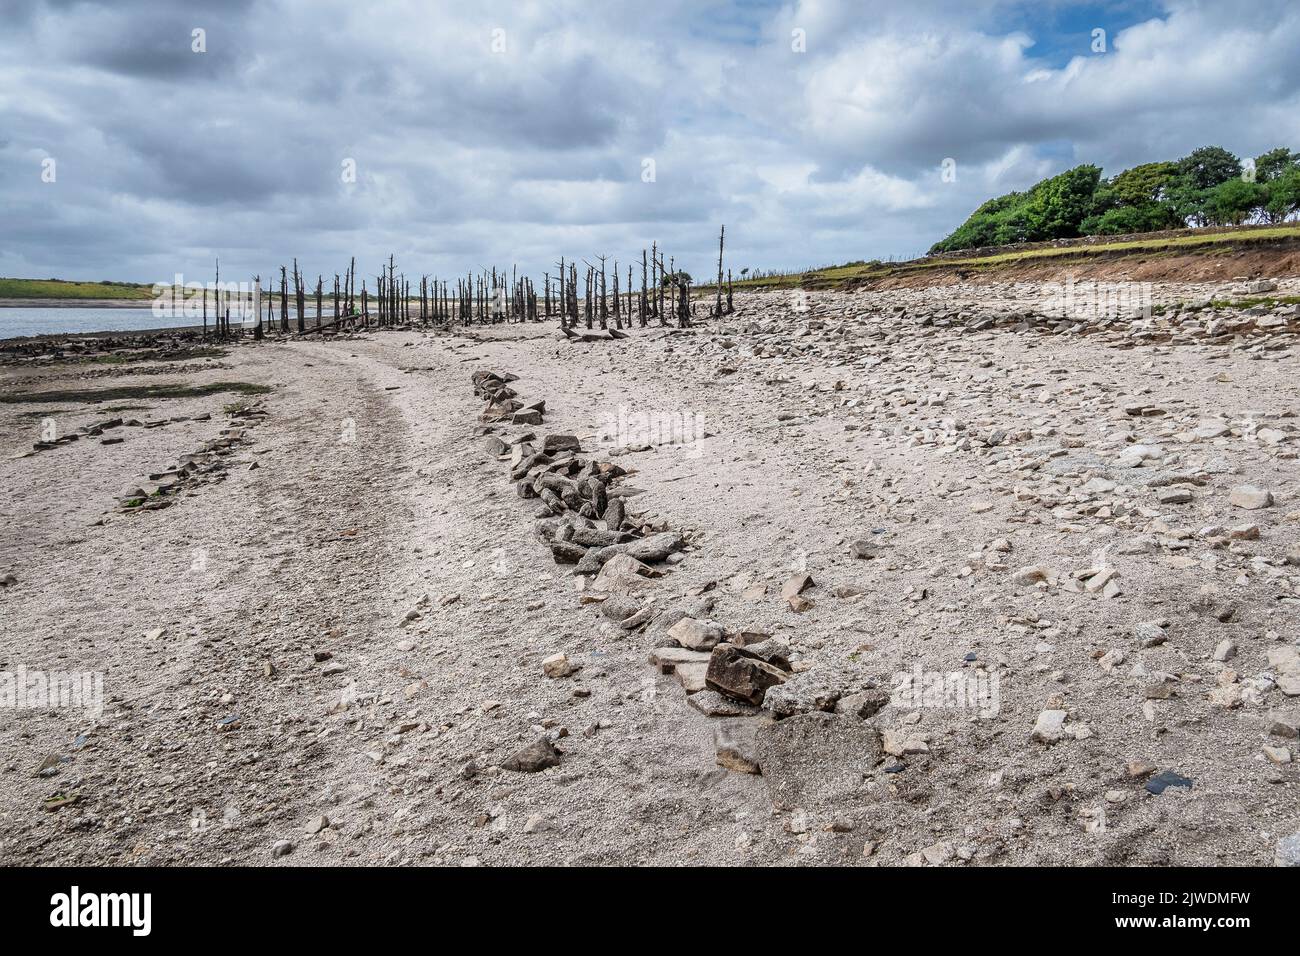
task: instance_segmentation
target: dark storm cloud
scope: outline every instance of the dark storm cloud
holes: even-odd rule
[[[160,0],[10,0],[0,41],[0,273],[153,280],[181,271],[205,273],[217,253],[233,272],[266,272],[296,254],[310,270],[332,274],[355,252],[370,270],[394,251],[410,271],[450,273],[510,261],[539,274],[560,255],[638,257],[641,244],[660,238],[688,269],[707,271],[718,222],[726,221],[737,261],[753,267],[792,266],[920,252],[991,194],[1025,186],[1078,161],[1122,166],[1179,155],[1210,140],[1251,156],[1281,142],[1300,148],[1300,10],[1277,0],[1242,7],[1171,0],[1151,16],[1145,4],[930,0],[909,3],[668,1],[651,16],[636,3],[546,3],[301,0],[177,3]],[[1072,54],[1094,18],[1110,33],[1106,55]],[[942,183],[938,166],[947,157],[958,161],[958,182]],[[57,182],[42,182],[42,163],[56,160]],[[193,30],[205,30],[206,53],[191,51]],[[803,53],[791,48],[795,30],[806,38]]]

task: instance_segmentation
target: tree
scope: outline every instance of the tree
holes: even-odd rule
[[[1114,207],[1102,214],[1091,216],[1080,224],[1080,232],[1084,235],[1122,235],[1158,231],[1176,226],[1167,207],[1158,203],[1148,203],[1140,205]]]
[[[1254,216],[1267,200],[1267,191],[1264,186],[1256,182],[1248,182],[1238,178],[1225,180],[1210,191],[1206,202],[1206,214],[1210,222],[1219,225],[1240,225]]]
[[[1091,165],[1081,165],[1040,183],[1032,189],[1025,211],[1028,225],[1029,239],[1036,240],[1073,237],[1079,235],[1079,225],[1091,211],[1094,194],[1100,180],[1101,168]]]
[[[1124,171],[1111,179],[1106,188],[1118,206],[1140,206],[1160,201],[1164,190],[1176,179],[1178,171],[1177,163],[1165,161],[1143,164]]]
[[[1240,177],[1242,170],[1240,162],[1236,156],[1221,147],[1207,146],[1195,150],[1177,163],[1177,176],[1197,189],[1210,189],[1230,179]]]
[[[1256,181],[1265,183],[1277,180],[1289,170],[1300,167],[1300,155],[1285,147],[1278,147],[1263,154],[1255,159]]]
[[[1300,210],[1300,167],[1292,166],[1275,179],[1264,184],[1267,196],[1264,207],[1264,213],[1268,221],[1275,223],[1283,221]]]

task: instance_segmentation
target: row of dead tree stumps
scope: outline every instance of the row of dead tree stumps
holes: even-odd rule
[[[545,401],[524,399],[516,389],[517,375],[480,370],[471,375],[475,394],[487,400],[478,431],[490,456],[507,463],[519,498],[537,503],[535,531],[557,564],[572,568],[572,574],[593,577],[584,592],[584,603],[599,603],[601,613],[625,631],[661,634],[648,659],[662,674],[676,676],[693,708],[709,717],[725,718],[714,725],[717,763],[730,770],[761,775],[765,759],[775,766],[786,766],[811,733],[825,735],[827,719],[838,725],[839,715],[821,712],[836,709],[839,693],[814,701],[808,714],[788,700],[763,708],[769,690],[783,686],[794,674],[787,643],[766,633],[729,630],[703,617],[691,604],[678,601],[662,607],[640,599],[666,569],[684,559],[689,544],[665,523],[648,522],[629,512],[625,500],[627,471],[619,465],[584,456],[577,435],[539,433],[533,429],[543,424]],[[560,764],[562,753],[547,736],[508,757],[500,766],[508,770],[531,772]],[[862,718],[878,711],[885,701],[870,693],[853,700],[842,732],[872,738],[860,753],[880,754],[879,740],[862,723]],[[541,662],[547,678],[565,678],[581,669],[561,652]],[[768,781],[774,792],[790,783],[782,773],[780,781]],[[787,582],[796,594],[814,582]],[[687,592],[697,597],[705,588]]]

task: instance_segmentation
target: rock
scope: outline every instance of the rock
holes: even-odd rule
[[[561,754],[548,739],[542,738],[519,750],[501,763],[502,769],[519,772],[537,772],[560,764]]]
[[[283,857],[291,854],[295,848],[293,842],[283,839],[274,843],[271,850],[273,857]]]
[[[801,573],[793,576],[784,583],[781,589],[781,597],[788,602],[813,585],[813,579],[809,574]]]
[[[1020,585],[1031,585],[1043,582],[1050,583],[1054,576],[1050,570],[1040,565],[1031,565],[1020,568],[1011,575],[1013,582]]]
[[[833,711],[841,695],[840,689],[827,686],[812,675],[796,675],[783,684],[769,688],[763,699],[763,708],[779,719],[815,711]]]
[[[1157,499],[1159,503],[1165,505],[1190,503],[1194,498],[1190,490],[1170,487],[1161,489],[1157,493]]]
[[[1140,641],[1142,648],[1152,648],[1164,644],[1168,639],[1167,634],[1163,626],[1156,622],[1142,622],[1134,627],[1134,636]]]
[[[882,737],[882,747],[885,753],[899,757],[911,754],[929,753],[929,748],[928,742],[905,729],[893,729],[885,731]]]
[[[1064,737],[1064,724],[1068,713],[1064,710],[1050,709],[1041,712],[1037,719],[1032,732],[1032,739],[1038,742],[1051,745]]]
[[[760,708],[753,705],[726,697],[712,690],[704,689],[697,693],[690,694],[687,698],[688,705],[708,717],[740,717],[755,716],[761,713]]]
[[[542,452],[548,455],[553,455],[560,452],[571,451],[576,452],[581,450],[580,441],[575,435],[547,435],[543,438],[542,447]]]
[[[761,774],[761,767],[755,745],[755,738],[758,721],[751,719],[724,719],[714,727],[714,737],[717,765],[736,772],[751,774]]]
[[[1300,831],[1279,839],[1275,848],[1274,865],[1281,867],[1300,867]]]
[[[941,841],[925,848],[920,851],[920,856],[926,865],[944,865],[952,861],[956,855],[956,851],[952,843],[945,841]]]
[[[667,635],[685,648],[702,651],[714,648],[724,637],[724,628],[710,621],[702,621],[689,617],[683,617],[668,630]]]
[[[1149,779],[1145,785],[1146,790],[1155,795],[1161,794],[1169,787],[1192,789],[1193,781],[1172,771],[1163,771]]]
[[[745,639],[748,635],[743,633],[732,638],[729,638],[729,642],[745,648],[746,654],[757,658],[788,672],[792,670],[791,663],[789,658],[790,650],[789,646],[784,640],[766,635],[761,635],[758,640],[749,641]]]
[[[778,668],[756,657],[748,655],[742,649],[726,644],[721,644],[714,648],[708,664],[705,678],[707,686],[724,695],[756,705],[762,704],[767,688],[786,681],[786,674]]]
[[[594,590],[617,594],[630,595],[652,587],[654,578],[661,577],[663,573],[626,554],[618,554],[605,563],[591,584]]]
[[[1144,779],[1157,771],[1157,766],[1153,763],[1144,759],[1136,758],[1127,761],[1125,769],[1126,774],[1132,779]]]
[[[523,409],[513,413],[512,419],[512,423],[516,425],[541,425],[543,420],[541,411],[535,409]]]
[[[696,662],[678,664],[672,672],[688,696],[704,691],[708,686],[707,681],[708,663]]]
[[[649,655],[649,660],[664,674],[672,674],[678,666],[697,664],[707,667],[711,659],[711,655],[706,652],[702,652],[676,647],[655,648]]]
[[[309,820],[305,827],[306,833],[313,835],[320,833],[321,831],[330,827],[331,823],[328,817],[324,815],[319,815]]]
[[[852,558],[865,560],[876,558],[879,553],[879,548],[874,542],[867,540],[856,540],[850,546],[849,552]]]
[[[1216,647],[1213,654],[1213,659],[1218,662],[1225,662],[1236,656],[1237,650],[1236,644],[1231,639],[1223,639]]]
[[[623,553],[636,560],[643,562],[661,561],[684,547],[684,542],[680,535],[674,532],[660,532],[619,547],[624,547]]]
[[[1300,711],[1273,711],[1269,713],[1266,720],[1268,733],[1276,736],[1293,739],[1300,737]]]
[[[1292,762],[1292,753],[1288,748],[1283,746],[1266,745],[1261,748],[1264,756],[1271,762],[1277,765],[1284,765]]]
[[[867,719],[880,712],[890,701],[890,694],[882,690],[868,690],[850,694],[840,698],[836,703],[834,709],[837,714],[851,714],[861,719]]]
[[[553,829],[552,823],[545,815],[538,813],[530,814],[524,825],[523,829],[526,834],[541,832]]]
[[[1274,500],[1270,491],[1249,485],[1242,485],[1232,489],[1229,496],[1229,501],[1233,506],[1247,510],[1255,510],[1273,506]]]
[[[756,753],[774,806],[787,809],[860,798],[865,777],[872,772],[882,755],[879,734],[857,718],[814,712],[778,722],[761,722],[756,730]]]
[[[549,678],[558,679],[570,676],[578,671],[580,667],[572,664],[562,651],[543,659],[542,664],[543,673]]]

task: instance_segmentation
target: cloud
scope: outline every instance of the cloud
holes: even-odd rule
[[[652,11],[640,4],[488,0],[475,6],[414,1],[279,0],[175,4],[157,0],[10,0],[0,44],[0,273],[153,281],[178,271],[204,274],[217,253],[232,273],[267,274],[296,255],[309,271],[333,274],[355,253],[368,273],[393,252],[408,272],[452,276],[495,263],[539,275],[559,259],[607,254],[628,262],[656,238],[690,271],[707,274],[722,221],[736,264],[763,269],[916,254],[957,224],[984,199],[1086,161],[1113,171],[1215,142],[1248,156],[1279,144],[1300,145],[1300,10],[1281,0],[1258,0],[1246,7],[1169,0],[1164,4],[917,0],[906,5],[805,0],[786,4],[667,0]],[[1093,21],[1108,32],[1108,52],[1094,55],[1087,43]],[[41,182],[41,160],[57,160],[58,182]],[[207,53],[191,52],[192,31],[206,30]],[[948,158],[956,161],[955,183],[939,176]],[[342,181],[345,160],[356,164],[356,183]]]

